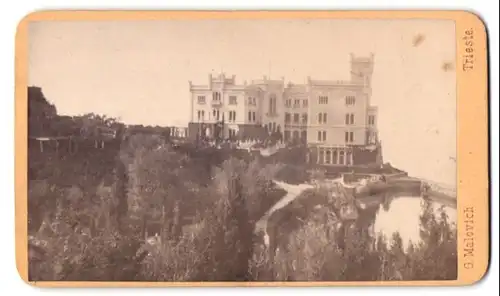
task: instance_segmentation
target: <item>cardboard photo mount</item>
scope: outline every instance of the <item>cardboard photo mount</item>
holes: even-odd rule
[[[43,287],[158,287],[181,286],[449,286],[474,284],[482,279],[487,272],[489,263],[489,143],[488,126],[489,122],[488,57],[487,30],[485,24],[478,15],[467,11],[276,11],[99,11],[40,11],[29,14],[19,23],[16,37],[15,62],[15,130],[16,252],[16,260],[19,273],[23,280],[32,285]],[[27,97],[28,75],[28,26],[31,22],[59,20],[76,21],[141,20],[158,20],[235,19],[241,18],[258,20],[269,19],[289,19],[298,18],[321,19],[408,19],[453,20],[456,25],[456,58],[455,63],[457,87],[457,183],[458,279],[451,281],[402,281],[352,282],[82,282],[28,282],[27,211]]]

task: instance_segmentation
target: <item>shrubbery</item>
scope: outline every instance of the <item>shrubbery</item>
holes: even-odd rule
[[[287,251],[279,250],[273,260],[254,235],[254,224],[284,192],[277,192],[271,182],[281,167],[234,159],[227,160],[219,167],[215,167],[208,186],[203,186],[190,179],[193,170],[187,158],[171,150],[159,139],[149,139],[155,144],[147,145],[145,139],[137,139],[121,156],[129,171],[127,187],[128,208],[122,220],[118,220],[116,186],[97,188],[92,196],[75,188],[61,191],[51,190],[39,185],[39,193],[31,192],[30,200],[55,200],[43,206],[43,230],[33,234],[36,240],[44,242],[42,259],[30,266],[31,280],[136,280],[159,281],[205,281],[292,280],[301,281],[320,280],[324,281],[405,280],[456,279],[456,234],[443,211],[442,217],[435,217],[427,203],[422,214],[421,242],[411,245],[408,250],[403,250],[401,238],[397,233],[389,241],[355,225],[347,228],[342,249],[336,240],[339,236],[336,216],[324,220],[311,215],[303,226],[288,234],[289,243]],[[152,238],[146,243],[145,234]],[[155,229],[156,235],[147,229]]]

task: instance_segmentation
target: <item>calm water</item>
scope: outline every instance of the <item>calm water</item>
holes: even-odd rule
[[[409,242],[418,242],[420,238],[419,230],[420,224],[419,218],[422,211],[421,205],[422,199],[414,197],[399,197],[392,200],[389,205],[388,209],[384,209],[383,205],[381,204],[375,219],[374,230],[377,233],[382,232],[386,237],[390,238],[394,232],[399,232],[406,248]],[[456,209],[448,207],[444,207],[451,223],[456,223]],[[434,208],[437,214],[441,205],[437,203],[434,203]]]

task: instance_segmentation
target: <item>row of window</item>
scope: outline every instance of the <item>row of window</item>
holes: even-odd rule
[[[327,140],[327,132],[325,131],[318,131],[317,134],[317,141],[320,142],[326,142]],[[346,131],[345,134],[345,143],[353,143],[354,141],[354,132],[350,131]]]
[[[237,103],[237,96],[229,96],[229,105],[236,105]],[[214,93],[213,94],[213,100],[217,102],[219,102],[221,101],[221,97],[220,93],[216,92]],[[198,104],[205,104],[206,102],[206,97],[204,96],[198,96],[197,99]]]
[[[349,113],[345,115],[345,125],[354,125],[354,114]],[[321,124],[327,124],[327,113],[318,113],[318,122]],[[256,122],[256,111],[248,111],[248,122]],[[205,110],[198,110],[198,122],[205,119]],[[236,121],[236,111],[229,111],[229,121],[232,122]],[[287,124],[292,123],[292,113],[285,113],[285,123]],[[294,112],[293,117],[293,123],[298,124],[300,123],[300,114]],[[212,115],[216,120],[220,120],[220,113],[218,109],[214,109]],[[308,116],[307,113],[302,113],[302,124],[307,124],[308,120]],[[370,115],[367,122],[371,125],[375,124],[375,115]]]
[[[298,113],[294,113],[293,116],[293,123],[299,124],[300,122],[300,114]],[[292,121],[292,114],[290,113],[285,113],[285,123],[291,123]],[[308,116],[307,113],[303,113],[302,116],[302,122],[303,124],[307,124],[308,120]]]
[[[292,132],[289,130],[285,130],[284,133],[284,139],[285,141],[292,140],[296,140],[300,139],[301,140],[306,141],[307,137],[307,131],[301,131],[295,130]]]
[[[280,130],[280,126],[275,123],[277,122],[271,122],[266,125],[268,132],[279,132]]]
[[[251,122],[256,122],[256,112],[252,111],[248,111],[248,121]],[[235,122],[236,120],[236,111],[229,111],[228,114],[228,121],[231,122]],[[205,111],[203,110],[198,110],[197,114],[198,118],[198,121],[203,121],[205,118]],[[214,109],[212,115],[214,119],[218,120],[222,119],[220,117],[220,111],[216,109]]]
[[[308,121],[308,117],[307,113],[303,113],[301,117],[299,113],[293,113],[293,123],[298,124],[301,122],[306,125]],[[345,115],[345,125],[354,125],[354,114],[349,113]],[[318,122],[321,124],[327,124],[327,113],[318,113]],[[248,111],[248,122],[256,122],[256,111]],[[198,110],[198,122],[205,119],[205,110]],[[229,121],[232,122],[236,121],[236,111],[229,111]],[[287,124],[292,123],[292,113],[285,113],[285,123]],[[220,113],[218,109],[214,109],[212,115],[216,120],[220,120]],[[371,125],[375,124],[375,115],[370,115],[367,122]],[[302,121],[299,120],[302,119]]]
[[[203,121],[205,118],[205,111],[203,110],[198,110],[197,113],[197,117],[198,121]],[[212,114],[212,118],[217,119],[215,120],[220,120],[220,111],[217,109],[213,109]],[[235,118],[232,120],[235,121],[236,116],[236,112],[234,111],[230,111],[229,113],[229,117],[231,118]]]
[[[293,99],[293,107],[297,108],[301,107],[301,100],[302,102],[302,107],[308,107],[308,100],[306,99],[302,100],[298,99]],[[275,111],[276,107],[276,96],[272,95],[270,98],[270,112]],[[345,100],[345,104],[349,106],[354,105],[356,100],[354,96],[346,96]],[[319,104],[328,104],[328,96],[319,96],[318,101]],[[221,95],[219,92],[215,92],[211,95],[213,100],[219,102],[221,101]],[[237,105],[237,96],[229,96],[229,105]],[[250,105],[257,105],[256,98],[254,97],[248,97],[247,104]],[[198,104],[206,104],[206,96],[198,96],[197,98]],[[292,107],[292,99],[285,100],[285,107]]]
[[[346,96],[345,99],[345,105],[346,105],[350,106],[355,105],[356,100],[355,96]],[[318,101],[319,104],[328,104],[328,96],[319,96]]]
[[[294,99],[293,102],[293,108],[300,108],[301,106],[304,107],[308,107],[308,100],[306,99],[300,100],[302,99]],[[292,99],[286,99],[285,102],[285,107],[290,108],[292,107]],[[302,100],[302,105],[301,103]]]
[[[332,151],[328,149],[325,151],[324,149],[320,149],[318,155],[318,162],[320,163],[331,164],[350,165],[351,164],[353,160],[353,156],[351,151],[344,151],[342,150],[338,151],[335,149]]]
[[[318,131],[317,134],[317,140],[320,142],[325,142],[327,139],[326,134],[327,136],[327,132],[325,131]]]

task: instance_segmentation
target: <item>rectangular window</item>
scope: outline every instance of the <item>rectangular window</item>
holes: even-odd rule
[[[323,149],[319,149],[319,163],[323,163],[324,159],[324,151]]]
[[[323,121],[322,118],[323,120],[323,115],[324,114],[320,113],[318,115],[318,123],[320,123],[320,125]]]
[[[247,99],[248,105],[252,105],[255,106],[256,104],[256,98],[254,97],[248,97],[248,101]]]
[[[353,96],[346,96],[345,100],[345,104],[349,106],[351,105],[355,105],[355,97]]]
[[[308,107],[308,101],[309,100],[305,99],[303,101],[303,107]]]
[[[325,155],[326,157],[325,162],[326,164],[330,164],[331,160],[331,152],[330,150],[326,150],[326,155]]]
[[[205,96],[198,96],[197,98],[198,104],[205,104],[206,102]]]
[[[230,122],[234,122],[236,119],[236,111],[229,111],[229,120]]]
[[[252,121],[255,122],[256,122],[256,112],[252,112]]]
[[[297,113],[295,113],[293,117],[294,124],[295,123],[299,123],[299,121],[300,115]]]
[[[375,117],[374,115],[370,115],[369,118],[369,125],[375,125]]]
[[[319,104],[328,104],[328,96],[319,96]]]
[[[349,134],[349,140],[351,143],[354,142],[354,134],[355,133],[351,132]]]
[[[327,121],[327,113],[323,113],[323,123],[325,123],[326,125]]]
[[[287,107],[291,107],[291,99],[287,99],[286,101],[285,99],[285,106]]]
[[[237,96],[229,96],[229,104],[232,105],[237,105]]]
[[[291,121],[291,114],[289,113],[285,113],[285,123],[290,123]]]
[[[303,113],[302,116],[302,122],[303,124],[307,124],[308,120],[308,116],[307,113]]]
[[[248,121],[251,122],[252,122],[252,115],[250,111],[248,113]]]
[[[347,153],[346,151],[346,163],[347,165],[351,165],[351,160],[352,154],[349,150]]]
[[[294,108],[296,108],[300,107],[300,100],[299,99],[295,99],[294,102]]]
[[[321,131],[318,131],[317,134],[317,140],[320,141],[322,140],[322,135]]]
[[[349,132],[346,131],[345,134],[345,142],[348,143],[349,141]]]
[[[326,131],[323,131],[322,134],[322,140],[325,141],[326,141]]]
[[[345,124],[348,125],[353,125],[354,123],[354,114],[350,113],[347,113],[345,116]]]

